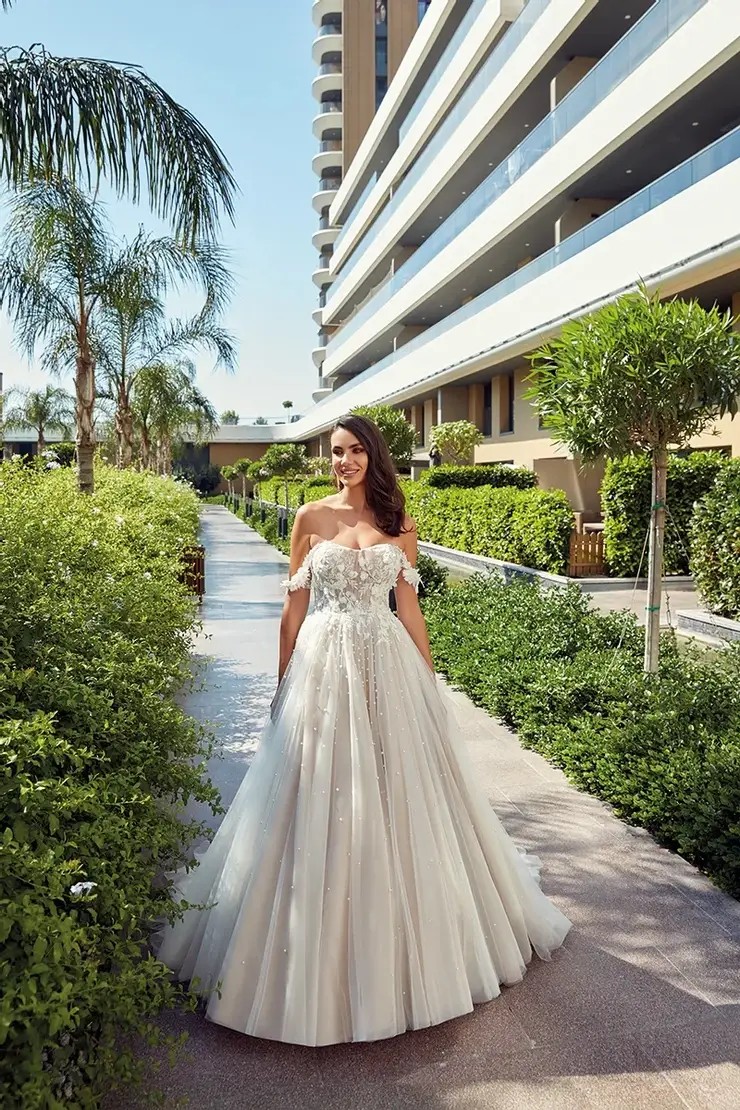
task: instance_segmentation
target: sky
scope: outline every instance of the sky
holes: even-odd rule
[[[318,374],[311,359],[317,328],[310,315],[317,303],[317,291],[311,280],[316,254],[310,240],[319,220],[310,203],[317,184],[310,164],[317,144],[310,127],[313,116],[311,43],[314,37],[310,0],[209,0],[125,0],[17,0],[9,13],[0,13],[0,42],[25,47],[40,42],[53,54],[92,57],[137,64],[198,118],[223,148],[239,187],[234,226],[224,219],[221,239],[229,250],[237,288],[224,322],[237,340],[238,368],[233,375],[214,368],[210,355],[195,355],[199,385],[219,411],[235,408],[243,421],[258,415],[279,416],[285,399],[294,401],[294,414],[308,410]],[[0,367],[6,389],[20,385],[43,386],[47,380],[15,348],[10,320],[0,319]],[[141,223],[156,232],[162,230],[147,208],[113,200],[108,217],[119,234],[130,237]]]

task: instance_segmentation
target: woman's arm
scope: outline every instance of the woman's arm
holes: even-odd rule
[[[400,574],[395,590],[396,594],[397,616],[401,621],[424,658],[433,674],[435,670],[431,654],[426,624],[420,608],[416,591],[413,586]],[[407,517],[405,526],[409,529],[403,536],[403,549],[411,565],[415,567],[418,553],[417,534],[414,521]]]
[[[294,649],[298,634],[306,616],[310,599],[309,587],[287,591],[280,623],[279,648],[278,683],[282,680]],[[309,525],[310,515],[310,506],[301,506],[296,514],[291,535],[290,566],[290,576],[294,575],[303,563],[308,554],[311,534]]]

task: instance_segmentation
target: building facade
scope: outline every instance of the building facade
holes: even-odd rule
[[[340,229],[330,218],[330,208],[342,185],[344,166],[351,164],[387,92],[389,83],[397,71],[431,0],[314,0],[312,12],[315,32],[311,53],[318,70],[311,89],[318,105],[313,122],[313,132],[318,141],[318,149],[313,159],[313,168],[318,177],[318,185],[312,201],[320,223],[311,240],[319,255],[312,278],[319,291],[319,303],[313,315],[319,330],[312,361],[320,370],[333,329],[323,327],[323,311],[333,278],[331,269],[334,244]],[[325,396],[328,391],[320,382],[315,399]]]
[[[543,485],[567,489],[576,510],[596,509],[600,476],[553,444],[524,396],[529,354],[570,319],[591,312],[642,281],[665,296],[690,296],[740,313],[740,6],[735,0],[436,0],[416,10],[416,31],[332,195],[326,220],[335,229],[320,320],[323,337],[318,403],[291,428],[291,437],[323,450],[332,420],[358,404],[391,403],[403,408],[418,430],[417,468],[427,464],[430,429],[434,423],[461,418],[474,420],[484,437],[475,459],[533,466]],[[740,422],[724,421],[693,446],[723,448],[740,455]],[[349,82],[349,54],[345,54],[343,80]]]

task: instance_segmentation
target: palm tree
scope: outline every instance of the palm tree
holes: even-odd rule
[[[76,401],[79,486],[84,493],[93,490],[94,414],[96,395],[96,364],[100,359],[119,410],[124,454],[130,443],[130,394],[133,375],[148,361],[151,365],[194,344],[203,344],[215,349],[220,360],[230,366],[234,358],[232,341],[216,321],[232,287],[221,249],[205,242],[186,249],[170,237],[154,238],[141,232],[132,243],[121,248],[113,240],[101,205],[68,180],[51,183],[42,182],[24,187],[13,202],[0,256],[0,303],[13,319],[20,344],[29,356],[43,343],[42,367],[54,373],[74,369]],[[175,283],[197,277],[206,292],[202,311],[190,320],[165,324],[160,296]]]
[[[3,236],[0,260],[0,304],[14,321],[17,339],[27,355],[32,356],[39,344],[44,344],[41,367],[55,372],[74,366],[75,378],[79,483],[81,491],[92,492],[93,486],[95,379],[95,355],[93,341],[93,321],[103,293],[109,267],[110,235],[100,207],[68,180],[51,184],[41,183],[25,186],[12,203],[11,216]]]
[[[218,322],[218,315],[231,291],[231,281],[221,249],[209,243],[198,243],[192,250],[183,248],[172,238],[152,238],[142,231],[130,245],[126,245],[112,263],[96,328],[96,343],[102,390],[114,401],[118,466],[129,466],[133,457],[134,415],[131,405],[132,390],[139,374],[149,366],[158,366],[196,346],[212,350],[220,364],[233,369],[235,353],[232,339]],[[162,297],[175,282],[195,279],[203,288],[206,297],[203,309],[190,319],[167,321]]]
[[[7,400],[14,402],[3,412],[3,422],[6,427],[24,427],[33,428],[37,434],[37,452],[40,456],[46,447],[45,432],[51,430],[61,431],[65,436],[69,435],[69,428],[74,420],[74,400],[64,389],[47,384],[44,390],[18,389],[9,392]]]
[[[165,474],[171,471],[173,445],[187,433],[197,442],[202,442],[212,435],[218,425],[215,408],[194,384],[195,370],[193,364],[183,359],[178,363],[146,366],[138,375],[132,389],[132,408],[139,437],[141,462],[143,466]]]
[[[95,190],[104,178],[118,195],[137,201],[146,195],[154,213],[173,222],[176,237],[188,246],[216,234],[221,208],[233,220],[235,183],[223,152],[200,122],[136,66],[100,60],[56,57],[37,44],[29,49],[14,47],[0,49],[0,179],[15,189],[27,181],[54,181],[65,176]],[[13,0],[0,0],[6,10]]]

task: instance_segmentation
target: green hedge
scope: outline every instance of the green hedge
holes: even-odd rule
[[[433,489],[427,483],[403,482],[409,514],[415,518],[420,539],[448,547],[555,573],[564,573],[568,565],[570,536],[573,525],[573,514],[566,495],[560,490],[520,490],[509,487],[497,489],[486,486],[475,489]]]
[[[198,505],[193,491],[174,481],[97,466],[95,495],[86,498],[76,491],[74,473],[66,468],[47,472],[6,462],[0,468],[0,754],[3,769],[0,804],[4,822],[0,850],[0,1105],[20,1109],[95,1106],[105,1091],[136,1074],[132,1033],[166,1040],[149,1021],[160,1009],[184,999],[165,968],[145,953],[151,922],[173,912],[166,886],[157,880],[162,870],[179,866],[200,825],[179,823],[182,803],[189,798],[214,803],[215,790],[200,780],[208,745],[200,727],[178,707],[176,696],[189,679],[189,653],[196,607],[178,581],[180,549],[196,536]],[[95,884],[75,893],[76,883]]]
[[[740,894],[740,835],[736,818],[740,810],[740,652],[726,651],[718,658],[694,650],[678,652],[672,638],[664,637],[660,676],[642,674],[643,634],[630,616],[592,612],[579,589],[543,590],[524,584],[505,586],[493,578],[477,576],[426,601],[424,606],[436,665],[473,700],[517,730],[525,746],[536,749],[564,771],[575,784],[609,802],[627,821],[644,826],[663,844],[678,851],[736,896]]]
[[[310,478],[304,481],[292,480],[288,481],[288,498],[290,507],[296,508],[305,502],[311,502],[337,492],[335,486],[324,478]],[[285,481],[281,479],[271,479],[260,483],[260,494],[263,500],[285,505]]]
[[[421,472],[419,480],[433,488],[444,489],[453,487],[464,488],[474,488],[482,486],[489,486],[494,488],[511,487],[522,489],[531,489],[537,485],[537,479],[534,472],[525,468],[518,468],[496,464],[488,464],[468,466],[444,464],[436,467],[431,467]]]
[[[634,576],[637,572],[649,524],[651,496],[651,464],[646,455],[608,461],[601,491],[602,510],[604,515],[606,556],[611,573],[616,576]],[[672,457],[669,462],[667,500],[669,512],[666,528],[665,547],[665,574],[688,574],[691,524],[695,504],[712,488],[719,474],[728,460],[717,452],[696,452],[685,458]],[[642,575],[646,575],[646,561],[643,561]]]
[[[732,618],[740,618],[740,459],[734,459],[722,470],[713,487],[697,505],[693,518],[691,533],[692,560],[691,567],[700,594],[705,604],[713,613]]]

